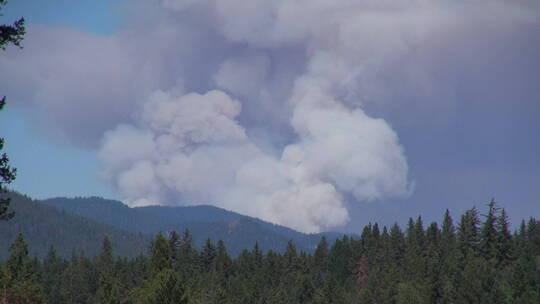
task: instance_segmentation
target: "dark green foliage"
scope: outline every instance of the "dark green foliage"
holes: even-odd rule
[[[66,262],[58,256],[55,249],[51,246],[47,255],[43,263],[44,264],[42,269],[43,273],[43,278],[46,278],[42,282],[44,294],[47,294],[47,303],[60,303],[62,299],[61,288],[62,279],[61,275],[66,266]]]
[[[197,248],[202,248],[208,238],[216,241],[222,240],[232,256],[236,256],[241,253],[243,249],[253,247],[256,241],[263,252],[271,250],[282,252],[289,240],[293,240],[298,249],[308,252],[313,252],[320,240],[321,236],[325,236],[330,245],[335,239],[343,235],[339,233],[304,234],[282,226],[276,225],[254,218],[211,206],[200,206],[174,207],[156,206],[131,208],[118,201],[104,199],[97,197],[89,198],[57,198],[44,200],[43,203],[54,206],[67,212],[76,214],[93,220],[111,225],[123,230],[138,234],[139,233],[154,235],[160,232],[179,231],[189,230],[193,232],[192,245]]]
[[[461,257],[463,262],[474,257],[478,255],[478,249],[480,240],[479,231],[479,227],[480,221],[477,209],[473,208],[468,210],[462,215],[461,220],[458,226],[458,247],[460,251]]]
[[[486,260],[490,260],[495,258],[497,254],[497,230],[496,223],[497,219],[496,215],[497,209],[496,204],[493,199],[488,205],[489,210],[487,214],[484,219],[481,231],[481,240],[479,246],[480,253]]]
[[[496,245],[496,258],[498,263],[502,263],[506,261],[510,261],[513,256],[513,252],[512,236],[510,232],[509,227],[508,217],[506,214],[506,210],[502,209],[496,223],[497,228]]]
[[[99,286],[96,295],[97,303],[104,304],[120,304],[120,299],[116,273],[113,267],[115,265],[112,244],[108,236],[105,236],[102,246],[102,250],[97,259],[97,270],[99,274]]]
[[[0,297],[4,303],[43,303],[43,298],[41,288],[37,283],[37,277],[36,265],[30,257],[28,253],[28,246],[25,241],[23,235],[19,234],[15,241],[10,247],[10,255],[3,271],[2,280],[2,292]]]
[[[188,298],[186,293],[185,288],[182,283],[178,272],[174,272],[169,270],[164,270],[156,275],[156,288],[148,298],[147,304],[184,304],[188,303]]]
[[[455,229],[450,213],[445,213],[440,226],[434,222],[425,227],[421,218],[411,219],[405,232],[396,224],[389,229],[375,224],[368,224],[359,239],[343,236],[330,245],[325,238],[321,239],[313,254],[309,254],[297,248],[294,242],[289,241],[281,253],[270,250],[265,253],[257,243],[250,249],[245,249],[233,260],[229,255],[224,242],[207,239],[200,251],[194,247],[191,233],[187,230],[182,233],[172,231],[166,236],[160,232],[150,243],[148,256],[142,255],[129,259],[115,256],[115,238],[104,237],[99,253],[92,260],[80,252],[74,252],[70,261],[58,256],[52,247],[43,261],[31,259],[21,234],[11,246],[11,255],[2,265],[2,287],[9,299],[20,299],[37,303],[43,299],[50,303],[285,303],[493,303],[540,303],[540,222],[533,218],[523,223],[515,235],[510,234],[506,212],[492,203],[482,221],[475,209],[467,210]]]
[[[25,21],[22,17],[17,20],[12,23],[14,24],[8,24],[0,25],[0,50],[5,50],[8,45],[12,44],[19,47],[25,33]],[[0,16],[2,16],[1,13],[2,7],[8,2],[5,0],[0,0]]]
[[[111,226],[58,210],[53,207],[40,203],[20,194],[10,192],[9,196],[11,200],[10,208],[18,215],[9,221],[0,221],[0,258],[7,258],[9,245],[16,238],[19,233],[23,233],[30,246],[30,255],[42,258],[46,257],[51,246],[54,246],[57,255],[64,257],[70,257],[73,251],[83,250],[91,257],[95,256],[100,252],[103,239],[106,235],[115,245],[116,253],[123,256],[134,257],[147,251],[149,237],[137,235],[115,228]]]
[[[172,267],[172,253],[171,248],[167,239],[160,232],[153,241],[151,247],[151,257],[150,262],[151,270],[154,275]]]
[[[9,159],[6,153],[2,153],[0,156],[0,220],[9,220],[14,216],[14,212],[8,210],[10,203],[10,198],[5,195],[6,191],[5,186],[10,183],[15,179],[16,175],[16,169],[11,167],[9,164]],[[0,137],[0,151],[2,151],[4,144],[4,139]],[[5,96],[0,102],[0,111],[5,103]]]
[[[101,273],[99,279],[99,287],[96,295],[97,299],[97,303],[104,304],[120,304],[120,298],[118,288],[116,285],[116,281],[110,276],[105,273]]]

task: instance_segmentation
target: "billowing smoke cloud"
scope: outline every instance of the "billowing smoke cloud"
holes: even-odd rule
[[[205,6],[214,19],[208,19],[228,41],[248,44],[248,49],[241,54],[225,59],[212,78],[217,88],[226,91],[247,103],[271,93],[266,84],[271,76],[272,62],[281,60],[273,56],[273,49],[299,42],[307,54],[304,71],[297,74],[286,101],[280,105],[289,109],[291,125],[296,137],[276,153],[265,152],[248,134],[238,120],[242,104],[223,91],[210,91],[204,94],[182,93],[183,88],[175,88],[173,92],[157,92],[144,104],[140,120],[133,125],[119,127],[107,133],[100,154],[107,175],[130,205],[145,205],[176,200],[174,193],[179,193],[183,202],[188,204],[209,203],[256,216],[305,231],[314,232],[345,224],[349,217],[342,193],[349,193],[359,200],[372,200],[407,193],[407,164],[396,135],[384,120],[370,118],[361,109],[345,105],[336,95],[343,83],[355,75],[366,59],[348,58],[343,52],[355,53],[346,44],[351,37],[345,37],[340,41],[326,41],[334,33],[331,28],[336,19],[318,29],[310,28],[324,8],[315,6],[315,12],[306,14],[312,19],[294,33],[301,8],[284,3],[255,2],[246,6],[236,3],[246,11],[232,11],[220,1],[202,3],[165,2],[165,5],[181,12]],[[290,11],[282,16],[272,17],[283,9]],[[319,37],[321,31],[328,31],[327,35]],[[133,142],[142,144],[140,150]]]
[[[106,176],[124,196],[128,204],[136,206],[178,200],[174,193],[180,194],[183,202],[188,204],[209,203],[235,210],[310,232],[343,224],[349,219],[341,191],[351,192],[360,200],[376,199],[388,194],[405,194],[407,166],[395,134],[384,121],[368,117],[360,109],[350,110],[328,96],[304,96],[305,100],[298,100],[293,121],[299,135],[297,142],[286,146],[281,155],[276,157],[261,150],[246,134],[245,129],[234,119],[240,114],[241,104],[221,91],[211,91],[203,95],[192,93],[185,94],[156,92],[144,106],[141,119],[136,125],[122,125],[106,133],[99,155],[104,164]]]
[[[444,106],[449,101],[440,99],[457,78],[455,74],[434,83],[445,63],[439,63],[441,46],[451,45],[463,53],[477,48],[490,49],[489,42],[526,32],[539,23],[535,2],[517,4],[495,1],[433,3],[429,1],[364,1],[352,0],[330,1],[272,1],[164,0],[158,4],[138,3],[136,12],[145,11],[118,33],[105,37],[56,29],[37,30],[29,35],[24,52],[10,53],[0,60],[0,66],[17,69],[15,76],[0,72],[0,81],[7,84],[7,93],[22,98],[32,113],[45,125],[54,124],[70,142],[97,149],[103,165],[101,174],[131,206],[155,204],[212,204],[308,232],[315,232],[343,225],[349,220],[348,205],[358,201],[374,201],[407,195],[411,190],[406,159],[396,133],[386,121],[369,115],[365,107],[379,103],[383,109],[396,102],[412,106],[418,100]],[[39,109],[47,109],[48,116],[41,115]]]

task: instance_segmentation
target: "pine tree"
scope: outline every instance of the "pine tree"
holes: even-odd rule
[[[200,263],[203,268],[207,271],[209,271],[214,263],[214,259],[215,259],[217,255],[217,251],[215,246],[211,240],[207,239],[204,245],[200,255]]]
[[[425,234],[421,217],[418,217],[415,223],[410,217],[408,224],[406,242],[407,244],[404,265],[404,269],[406,276],[409,280],[413,280],[421,278],[423,279],[427,273],[427,266],[425,262],[426,250],[426,245]]]
[[[131,293],[129,303],[152,304],[181,304],[188,303],[188,297],[186,289],[178,272],[176,272],[170,269],[163,269],[152,277],[144,282],[142,286]]]
[[[513,257],[512,249],[513,251],[512,236],[510,232],[508,217],[506,213],[505,209],[502,209],[500,214],[497,220],[497,232],[496,243],[497,255],[496,257],[499,263],[503,263],[507,262]]]
[[[114,263],[113,256],[113,251],[112,244],[108,236],[105,236],[102,243],[102,247],[101,252],[98,257],[98,262],[100,270],[101,271],[103,271],[110,272],[112,268]]]
[[[172,268],[172,262],[170,253],[171,253],[168,240],[164,237],[162,233],[158,233],[158,234],[152,243],[151,248],[150,264],[152,274],[156,275],[162,271],[168,269]]]
[[[190,277],[199,271],[199,255],[193,245],[193,238],[190,231],[186,229],[183,233],[180,242],[178,254],[178,261],[176,269],[182,269],[183,274],[188,277]]]
[[[8,270],[13,281],[23,281],[30,280],[34,275],[31,268],[31,260],[29,256],[29,252],[28,247],[24,239],[23,235],[19,233],[16,239],[10,248],[10,256],[7,262]]]
[[[394,223],[390,230],[390,238],[391,256],[393,260],[397,263],[400,263],[404,256],[405,252],[405,238],[403,233],[401,229],[397,223]]]
[[[16,169],[9,166],[9,159],[6,153],[0,154],[0,220],[7,220],[11,219],[14,215],[14,213],[8,210],[11,198],[4,196],[7,191],[5,188],[5,185],[11,183],[15,179],[16,175]],[[4,139],[0,137],[0,152],[4,146]],[[2,109],[5,103],[5,96],[0,102],[0,110]]]
[[[97,302],[100,304],[120,304],[120,299],[118,287],[116,283],[112,277],[106,273],[101,272],[99,280],[99,287],[96,294],[97,298]]]
[[[453,220],[448,209],[445,211],[441,232],[441,241],[445,250],[450,250],[450,248],[453,248],[455,241],[455,228],[453,222]]]
[[[28,247],[22,234],[19,234],[10,248],[10,255],[6,264],[7,272],[6,281],[4,287],[4,302],[11,303],[42,303],[44,298],[40,287],[36,281],[36,273],[34,272],[32,259],[29,256]]]
[[[375,223],[372,228],[372,238],[376,243],[379,240],[380,236],[381,233],[379,228],[378,223]]]
[[[116,304],[120,303],[120,299],[119,292],[116,280],[116,274],[113,270],[114,264],[114,260],[112,244],[108,236],[105,236],[102,246],[102,250],[98,258],[99,284],[97,292],[97,299],[98,303],[103,304]]]
[[[326,262],[327,264],[328,254],[329,252],[328,243],[325,237],[323,236],[322,236],[320,241],[316,248],[315,252],[314,253],[314,267],[322,271],[326,271],[327,267]]]
[[[180,252],[180,248],[182,241],[180,236],[176,231],[172,231],[169,235],[169,246],[171,253],[170,253],[173,265],[176,266],[173,268],[177,268],[179,262],[180,256],[179,258]]]
[[[217,244],[216,254],[216,258],[214,260],[214,268],[218,273],[222,273],[225,278],[226,278],[231,275],[230,267],[231,267],[232,262],[230,257],[228,254],[224,243],[223,240],[219,240]]]
[[[11,44],[22,48],[20,44],[22,42],[24,34],[26,33],[25,26],[25,21],[22,17],[17,20],[11,25],[0,25],[0,50],[4,50]],[[0,12],[1,14],[2,6],[6,5],[7,1],[5,0],[0,0]]]
[[[478,226],[480,222],[478,215],[478,211],[473,207],[472,209],[468,210],[462,215],[461,220],[458,226],[458,247],[460,251],[462,261],[466,260],[473,257],[477,255],[478,252],[479,236]]]
[[[527,248],[528,252],[531,256],[535,256],[540,255],[540,221],[536,220],[535,218],[531,217],[528,222],[527,226],[527,230],[526,234],[527,238]]]
[[[415,247],[418,242],[417,239],[416,233],[414,220],[410,217],[407,224],[406,234],[405,241],[406,239],[407,250],[411,250],[409,249]]]
[[[432,222],[428,227],[426,231],[426,238],[428,246],[434,247],[438,247],[440,239],[440,231],[436,222]]]
[[[286,250],[284,254],[285,261],[287,269],[293,270],[296,268],[297,264],[297,254],[296,247],[292,241],[291,239],[287,244]]]
[[[55,249],[52,245],[49,249],[47,256],[44,261],[43,270],[43,291],[47,298],[47,303],[62,303],[61,288],[61,277],[63,270],[64,272],[65,265],[64,261],[57,254]]]
[[[328,257],[329,253],[328,243],[323,235],[314,253],[313,258],[312,269],[313,275],[313,281],[315,285],[319,288],[325,285],[328,275],[327,273],[329,269],[328,261],[329,261]]]
[[[497,213],[498,209],[494,200],[491,200],[488,205],[489,207],[488,214],[484,216],[485,218],[482,226],[481,233],[481,238],[479,248],[481,256],[488,260],[494,259],[497,254],[497,231],[496,227]]]
[[[444,292],[444,288],[443,259],[443,255],[441,251],[440,240],[441,242],[441,233],[436,222],[432,222],[426,231],[427,246],[427,252],[425,260],[427,268],[426,277],[427,287],[430,293],[430,303],[439,303],[443,296]]]

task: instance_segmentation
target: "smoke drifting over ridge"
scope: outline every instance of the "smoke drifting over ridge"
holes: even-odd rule
[[[1,83],[8,83],[8,94],[23,97],[32,108],[46,109],[51,116],[36,116],[46,124],[54,123],[70,142],[96,148],[103,165],[102,173],[129,205],[168,204],[212,204],[308,232],[316,232],[345,224],[349,219],[346,197],[351,196],[360,201],[371,201],[407,195],[411,191],[405,154],[394,131],[385,120],[371,117],[363,110],[363,103],[373,103],[388,90],[391,66],[441,38],[463,44],[476,39],[458,36],[471,29],[487,37],[506,31],[518,31],[537,22],[537,15],[527,11],[526,7],[495,1],[461,2],[444,4],[425,1],[171,1],[154,4],[139,2],[135,14],[143,12],[149,17],[136,18],[117,34],[105,37],[58,29],[41,29],[29,34],[26,48],[21,54],[9,53],[6,59],[0,59],[0,66],[17,69],[16,77],[27,80],[25,89],[0,72]],[[403,81],[416,88],[445,86],[429,83],[429,70],[420,64],[407,71]],[[46,55],[37,56],[39,47],[46,41],[54,41]]]
[[[347,90],[341,87],[366,60],[347,57],[343,52],[355,53],[356,45],[346,46],[348,36],[336,40],[331,29],[338,20],[314,27],[317,18],[298,25],[297,18],[305,11],[289,2],[249,2],[227,3],[220,1],[190,2],[163,2],[175,14],[194,14],[199,9],[208,14],[205,19],[219,31],[225,42],[244,44],[242,54],[225,59],[213,75],[214,90],[201,94],[192,93],[181,87],[155,93],[142,107],[141,119],[132,125],[121,126],[107,133],[99,154],[104,163],[105,173],[130,205],[145,205],[178,200],[189,203],[210,203],[304,231],[314,232],[345,224],[349,218],[342,192],[352,193],[359,201],[407,194],[407,164],[396,135],[385,121],[368,117],[360,108],[347,106],[336,95]],[[242,103],[257,103],[269,97],[273,106],[286,108],[281,115],[287,117],[296,137],[277,151],[265,151],[242,125],[240,117]],[[279,66],[290,45],[301,49],[304,54],[303,71],[287,70],[283,71],[293,83],[282,101],[274,101],[273,91],[284,91],[272,69],[274,64]],[[326,8],[316,6],[306,16],[314,18]],[[246,11],[230,11],[231,5]]]

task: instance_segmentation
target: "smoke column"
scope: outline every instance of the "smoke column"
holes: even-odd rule
[[[387,121],[369,114],[366,105],[403,109],[417,104],[405,102],[401,95],[418,96],[423,106],[440,113],[453,102],[448,91],[460,74],[443,74],[465,56],[451,57],[450,49],[465,54],[480,50],[493,50],[489,42],[516,39],[514,33],[529,33],[538,23],[537,2],[473,1],[434,2],[419,0],[254,1],[164,0],[159,2],[131,1],[128,22],[120,31],[106,37],[63,28],[36,28],[29,31],[23,51],[8,51],[0,59],[0,80],[5,94],[24,101],[22,106],[47,135],[58,134],[63,141],[97,151],[101,164],[100,174],[130,206],[211,204],[307,232],[318,232],[345,225],[349,220],[349,206],[358,202],[372,202],[409,195],[412,190],[405,153],[394,130]]]
[[[352,194],[357,200],[364,201],[408,194],[407,163],[396,134],[384,120],[369,117],[360,107],[348,104],[341,98],[348,93],[347,82],[356,77],[366,65],[378,58],[365,55],[357,57],[365,48],[358,40],[371,21],[362,21],[356,10],[353,15],[349,10],[353,2],[340,2],[330,5],[324,2],[256,1],[245,2],[201,1],[164,1],[164,5],[175,16],[185,16],[200,12],[224,42],[243,45],[241,53],[225,58],[211,77],[212,89],[200,93],[190,92],[180,85],[165,91],[155,91],[141,107],[138,120],[134,123],[120,126],[106,133],[99,153],[105,175],[131,206],[181,202],[185,204],[212,204],[308,232],[317,232],[345,224],[349,219],[344,193]],[[270,152],[259,144],[261,140],[241,123],[242,106],[247,103],[263,103],[266,98],[272,107],[282,107],[282,122],[291,128],[289,134],[285,133],[286,144]],[[286,69],[288,49],[300,54],[301,68]],[[283,73],[291,83],[288,87],[279,83],[282,77]],[[370,43],[388,43],[371,39]]]

